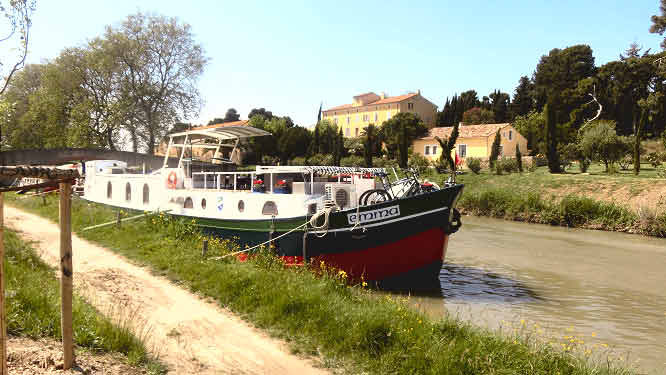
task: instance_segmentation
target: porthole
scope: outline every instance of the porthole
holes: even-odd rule
[[[145,204],[149,204],[149,186],[146,184],[144,184],[143,189],[143,203]]]
[[[262,209],[262,215],[273,215],[277,216],[278,212],[277,206],[275,202],[271,201],[267,201],[264,205]]]
[[[127,202],[130,202],[131,200],[131,186],[129,182],[126,185],[126,195],[125,197]]]
[[[107,198],[110,199],[112,198],[112,185],[110,181],[107,184]]]
[[[192,198],[188,197],[187,197],[184,202],[184,206],[183,207],[187,209],[192,209],[193,207],[193,202]]]
[[[242,200],[241,199],[238,203],[238,210],[239,212],[243,212],[244,210],[244,201]]]
[[[206,200],[204,197],[201,201],[201,207],[202,209],[206,209]]]

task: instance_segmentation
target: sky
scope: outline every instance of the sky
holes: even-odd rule
[[[592,47],[597,66],[616,59],[633,42],[657,52],[663,37],[649,33],[650,16],[658,12],[659,0],[591,0],[417,1],[242,1],[96,0],[38,0],[34,18],[28,62],[37,63],[53,59],[65,48],[84,45],[86,41],[102,34],[106,25],[117,25],[130,14],[141,11],[173,17],[191,25],[195,41],[202,45],[209,61],[198,85],[204,104],[198,117],[186,119],[195,124],[206,123],[214,117],[223,117],[228,108],[233,107],[245,118],[251,109],[263,107],[277,115],[289,115],[298,125],[309,126],[315,123],[320,103],[326,108],[351,102],[354,95],[370,91],[398,95],[418,90],[441,109],[446,98],[469,89],[476,89],[480,98],[496,89],[512,94],[521,76],[531,76],[541,56],[553,49],[586,43]]]

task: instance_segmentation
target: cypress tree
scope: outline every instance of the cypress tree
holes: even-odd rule
[[[546,121],[546,141],[548,165],[550,173],[561,173],[559,155],[557,151],[558,142],[557,135],[556,108],[554,104],[557,101],[550,96],[544,108]]]
[[[638,175],[640,171],[640,146],[642,135],[642,131],[647,123],[649,110],[648,108],[643,108],[641,117],[636,127],[634,143],[633,148],[633,154],[634,174]]]
[[[501,139],[500,134],[500,130],[497,130],[491,149],[491,154],[489,159],[490,169],[492,169],[495,165],[500,153]]]
[[[522,155],[519,147],[517,143],[516,145],[516,159],[519,171],[520,172],[522,173],[523,171],[522,159]]]

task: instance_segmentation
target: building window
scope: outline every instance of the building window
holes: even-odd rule
[[[187,197],[184,202],[184,203],[183,207],[187,209],[192,209],[193,207],[193,202],[192,198],[188,197]]]
[[[458,147],[458,156],[462,158],[466,157],[466,144],[460,144]]]
[[[437,153],[437,147],[438,146],[434,145],[432,147],[432,155],[436,155]]]
[[[347,124],[350,124],[350,118],[348,115],[347,120]]]
[[[369,121],[369,115],[365,114],[364,116],[363,114],[363,121],[365,122]]]
[[[110,181],[107,184],[107,198],[111,199],[112,197],[112,185]]]
[[[512,132],[513,131],[509,130],[509,138],[508,136],[509,140],[512,140]]]
[[[146,184],[144,184],[143,189],[143,202],[144,204],[148,204],[149,202],[149,186]]]
[[[359,133],[359,128],[355,128],[355,136],[358,137]]]
[[[377,122],[378,120],[378,115],[376,112],[374,115],[374,121]]]
[[[388,121],[391,117],[391,112],[389,111],[387,111],[386,115]]]
[[[430,147],[431,146],[427,145],[426,144],[424,154],[427,155],[431,154],[430,153]]]
[[[271,201],[267,201],[264,205],[262,209],[262,215],[273,215],[277,216],[278,214],[277,206],[275,202]]]
[[[408,108],[409,110],[413,110],[414,106],[414,104],[412,103],[408,103]]]
[[[356,122],[359,122],[360,120],[360,115],[357,114],[356,117]]]
[[[130,202],[131,200],[131,186],[129,182],[126,185],[126,197],[125,197],[127,202]]]
[[[334,118],[334,124],[336,124],[337,126],[338,122],[338,118],[336,118],[338,117]]]
[[[348,128],[345,129],[345,134],[346,136],[350,136],[350,129]]]

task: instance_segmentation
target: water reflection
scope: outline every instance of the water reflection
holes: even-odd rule
[[[555,334],[585,337],[586,342],[603,343],[620,353],[630,353],[645,373],[666,375],[666,240],[617,233],[577,230],[488,219],[465,217],[462,229],[452,237],[446,263],[440,273],[441,289],[409,296],[411,303],[419,309],[434,316],[450,314],[489,328],[497,328],[507,321],[515,322],[524,319],[547,329]]]

